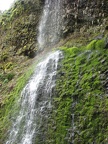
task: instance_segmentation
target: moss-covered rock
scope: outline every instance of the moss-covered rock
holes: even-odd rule
[[[58,77],[56,89],[56,94],[54,100],[54,108],[51,119],[49,121],[48,138],[46,143],[53,144],[60,144],[60,143],[64,144],[73,143],[77,144],[82,143],[80,144],[91,143],[107,143],[108,128],[107,123],[108,125],[107,113],[108,115],[108,99],[107,101],[108,93],[107,75],[108,65],[108,56],[107,58],[108,51],[104,49],[105,47],[105,43],[104,39],[102,40],[94,40],[84,48],[75,48],[77,47],[65,48],[67,47],[62,48],[64,55],[64,59],[62,60],[61,67],[58,73]]]
[[[19,77],[17,80],[15,85],[13,85],[9,86],[8,90],[7,95],[4,96],[6,97],[0,97],[3,99],[0,99],[0,144],[4,143],[4,142],[6,139],[9,128],[12,124],[12,118],[16,116],[19,110],[19,106],[18,101],[21,91],[27,82],[29,78],[33,73],[34,71],[35,65],[32,65],[25,73],[20,76]],[[10,73],[3,75],[4,74],[0,74],[0,81],[3,81],[3,83],[7,83],[12,80],[15,75],[14,73]],[[4,84],[3,84],[4,86],[6,85]],[[5,89],[7,88],[6,86]]]
[[[28,67],[32,64],[33,58],[36,56],[37,52],[37,41],[36,39],[38,31],[38,24],[43,5],[41,0],[27,0],[23,1],[17,0],[13,5],[8,11],[4,11],[0,16],[0,104],[2,104],[7,95],[9,95],[11,87],[14,87],[10,85],[16,85],[12,83],[16,83],[16,79],[23,73],[24,73],[27,68]]]
[[[107,36],[108,30],[108,14],[107,9],[108,5],[108,1],[104,1],[99,0],[93,1],[85,0],[85,2],[76,0],[67,0],[64,5],[64,14],[62,18],[65,18],[63,32],[64,39],[62,39],[62,46],[65,42],[65,47],[61,48],[64,54],[64,58],[61,64],[60,70],[59,70],[55,97],[53,103],[54,107],[50,117],[48,121],[48,126],[43,124],[42,130],[44,131],[45,135],[45,139],[44,143],[48,144],[63,144],[72,143],[79,144],[94,143],[98,144],[103,143],[108,143],[107,137],[108,133],[107,119],[108,113],[108,83],[107,79],[108,75],[108,57],[107,59],[108,51],[108,40]],[[45,0],[28,0],[22,1],[18,0],[9,11],[7,11],[0,15],[0,84],[0,143],[3,143],[8,129],[11,124],[10,117],[16,112],[18,107],[13,111],[12,107],[21,90],[25,84],[32,71],[20,78],[17,84],[16,79],[20,77],[30,65],[32,61],[30,58],[34,58],[37,53],[37,42],[36,38],[38,34],[38,25],[42,8]],[[107,35],[104,39],[103,36],[97,38],[98,35],[102,35],[105,34]],[[36,140],[36,144],[39,143],[39,136]],[[93,40],[90,44],[87,43]],[[86,46],[84,45],[89,44]]]

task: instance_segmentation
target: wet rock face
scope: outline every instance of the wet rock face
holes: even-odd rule
[[[65,34],[66,33],[67,33],[75,31],[75,29],[79,29],[84,25],[90,26],[97,25],[101,25],[101,24],[106,22],[106,17],[108,17],[108,1],[104,0],[94,0],[96,1],[92,0],[64,0],[64,15],[63,17],[65,21],[64,20],[65,29],[63,30]]]
[[[5,50],[5,52],[12,56],[15,55],[22,55],[30,57],[34,57],[37,52],[38,47],[37,43],[37,39],[39,32],[38,28],[42,13],[44,4],[45,4],[45,0],[27,0],[23,1],[23,0],[15,4],[15,5],[10,11],[3,15],[2,19],[0,22],[0,33],[2,37],[0,39],[0,50],[3,51]],[[62,3],[60,10],[57,14],[59,18],[60,28],[59,26],[60,33],[59,34],[57,29],[56,33],[57,37],[56,44],[62,36],[64,37],[68,36],[71,33],[75,31],[81,31],[81,32],[85,31],[91,26],[105,24],[103,27],[107,32],[108,28],[108,24],[106,24],[108,15],[108,0],[60,0],[60,3]],[[51,9],[48,19],[46,29],[44,30],[48,32],[44,35],[49,35],[48,42],[53,37],[54,33],[51,34],[51,29],[54,30],[55,26],[55,22],[52,23],[54,24],[50,24],[51,19],[54,20],[54,14],[55,16],[54,9],[54,3],[53,6],[49,8]],[[4,52],[0,52],[0,57],[1,55]],[[52,4],[56,1],[52,0]],[[33,48],[32,45],[36,45]],[[58,1],[59,0],[57,0],[56,5]],[[49,31],[46,30],[49,29]]]
[[[33,1],[27,0],[23,1],[23,0],[21,1],[17,1],[9,11],[3,14],[2,18],[0,20],[0,33],[2,37],[0,37],[0,49],[3,51],[0,53],[0,57],[4,51],[10,55],[8,56],[22,55],[30,57],[28,58],[33,58],[35,55],[37,51],[36,42],[37,44],[36,38],[38,34],[38,23],[41,13],[43,5],[43,3],[39,0],[31,0]]]

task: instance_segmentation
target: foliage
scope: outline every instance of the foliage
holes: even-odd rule
[[[8,55],[7,52],[3,52],[0,58],[1,61],[6,61],[8,59]]]
[[[89,44],[87,45],[87,49],[90,50],[91,49],[95,49],[95,43],[98,41],[94,40]]]
[[[101,48],[102,50],[105,46],[105,40],[104,39],[100,39],[102,40],[98,40],[96,43],[96,47],[95,45],[96,49]]]
[[[60,144],[60,143],[64,144],[73,143],[77,144],[81,143],[82,144],[95,142],[93,143],[107,143],[108,128],[107,125],[108,121],[107,116],[108,111],[107,88],[107,81],[106,81],[108,65],[108,56],[107,58],[108,53],[106,49],[104,49],[104,39],[102,40],[97,40],[92,42],[85,47],[78,48],[76,47],[69,47],[71,48],[64,47],[60,48],[63,52],[64,56],[63,60],[59,64],[60,66],[58,72],[56,88],[56,92],[54,94],[54,99],[52,103],[53,105],[52,111],[48,120],[47,126],[43,125],[42,129],[46,135],[44,143],[47,144]],[[16,116],[19,109],[19,106],[17,102],[19,98],[20,93],[32,73],[33,73],[34,65],[28,72],[20,77],[17,81],[16,85],[9,95],[7,95],[5,100],[2,103],[0,111],[0,126],[1,132],[0,136],[1,140],[0,142],[3,143],[6,138],[7,131],[12,123],[12,119],[13,115]],[[6,83],[6,79],[12,80],[14,74],[10,73],[3,79],[2,75],[0,75],[0,79],[5,81]],[[39,143],[39,138],[38,136],[35,143]]]
[[[3,61],[7,60],[10,55],[13,57],[15,55],[22,55],[30,57],[28,58],[33,58],[36,54],[37,50],[36,43],[37,30],[39,17],[40,15],[40,8],[41,10],[40,2],[39,0],[33,1],[27,0],[23,1],[17,0],[9,10],[4,12],[1,17],[0,20],[1,42],[0,48],[1,50],[1,57],[0,59]]]
[[[64,59],[62,60],[61,67],[58,73],[58,77],[55,96],[54,101],[54,106],[52,116],[49,121],[48,135],[48,139],[46,141],[47,144],[60,144],[60,143],[64,144],[73,143],[77,144],[82,143],[80,144],[91,143],[108,143],[107,137],[108,133],[108,126],[107,128],[108,121],[107,117],[108,111],[107,88],[107,83],[106,79],[107,75],[108,63],[107,50],[104,49],[104,40],[94,40],[84,48],[79,48],[73,47],[69,48],[63,47],[61,49],[64,54]]]
[[[7,81],[5,80],[9,81],[12,80],[15,74],[13,73],[9,73],[5,74],[0,74],[0,80],[3,81]]]
[[[103,49],[105,46],[105,40],[103,39],[99,39],[101,40],[94,40],[92,41],[88,44],[86,49],[90,50],[93,49]]]
[[[5,98],[3,102],[2,100],[2,105],[0,105],[1,109],[0,107],[0,143],[4,143],[2,142],[6,139],[7,133],[7,132],[12,123],[12,117],[16,115],[17,115],[18,110],[19,108],[18,101],[21,91],[27,82],[29,78],[32,74],[34,70],[35,66],[33,64],[27,71],[26,73],[21,76],[20,77],[17,81],[16,85],[15,85],[13,90],[12,90],[10,94],[7,94],[6,98]],[[14,75],[13,73],[9,73],[2,77],[2,75],[0,75],[0,79],[3,80],[4,80],[5,83],[6,79],[9,80],[11,80],[12,79]]]

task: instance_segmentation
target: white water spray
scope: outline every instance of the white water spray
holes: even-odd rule
[[[43,144],[45,140],[45,129],[43,134],[43,126],[45,122],[45,124],[44,128],[47,128],[48,118],[52,109],[52,94],[54,93],[55,81],[58,64],[58,62],[61,56],[61,52],[60,51],[56,51],[48,56],[43,62],[39,63],[34,74],[25,87],[22,92],[21,95],[20,102],[19,100],[20,108],[19,113],[15,120],[11,129],[9,132],[9,137],[6,143],[7,144],[30,144],[41,143]],[[62,0],[46,0],[42,18],[40,22],[39,31],[38,44],[39,42],[39,48],[42,49],[47,46],[50,46],[58,41],[60,37],[62,25],[62,20],[61,16],[62,12]],[[38,143],[37,141],[38,138]]]
[[[46,0],[43,13],[40,23],[39,28],[39,33],[38,40],[39,48],[42,49],[48,46],[50,46],[56,44],[59,40],[61,36],[62,24],[63,26],[62,17],[62,12],[63,8],[62,10],[63,1],[61,0]]]
[[[48,56],[44,61],[39,63],[34,74],[25,87],[22,92],[20,102],[20,109],[19,114],[16,119],[16,120],[13,124],[13,126],[10,132],[9,138],[6,144],[31,144],[35,143],[35,140],[37,136],[39,136],[39,133],[41,133],[40,135],[44,135],[41,132],[41,127],[45,120],[46,121],[48,119],[49,111],[50,111],[52,107],[51,103],[52,99],[52,95],[53,89],[55,85],[55,80],[58,63],[61,53],[60,51],[56,51]],[[43,140],[44,142],[44,138],[41,138],[41,142]]]

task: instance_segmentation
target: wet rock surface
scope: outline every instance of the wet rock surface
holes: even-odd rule
[[[102,0],[94,0],[96,1],[90,0],[67,0],[65,1],[64,2],[64,13],[63,17],[64,19],[65,27],[63,32],[66,34],[70,33],[77,30],[78,28],[78,30],[85,25],[85,26],[89,27],[90,26],[100,25],[107,22],[108,12],[108,8],[107,10],[108,5],[108,1]]]

